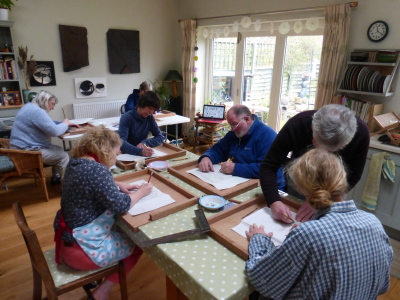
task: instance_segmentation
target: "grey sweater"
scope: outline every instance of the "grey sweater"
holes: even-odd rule
[[[11,146],[16,146],[22,148],[38,147],[47,148],[51,145],[51,138],[59,136],[65,133],[68,127],[65,123],[61,123],[57,124],[53,121],[45,110],[32,103],[28,103],[23,106],[16,116],[12,128],[10,142]]]

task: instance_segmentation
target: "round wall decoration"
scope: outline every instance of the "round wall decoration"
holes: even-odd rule
[[[286,21],[285,21],[280,24],[278,29],[281,34],[285,34],[289,32],[290,28],[290,26],[288,22]]]
[[[87,80],[85,80],[80,84],[80,88],[79,90],[82,95],[89,96],[94,93],[94,85],[91,81]]]
[[[294,24],[294,29],[295,33],[299,34],[300,33],[301,33],[303,26],[301,21],[299,20],[297,20]]]
[[[306,24],[306,28],[311,31],[315,31],[318,27],[319,26],[319,22],[318,18],[314,17],[310,17],[312,18],[307,19]]]

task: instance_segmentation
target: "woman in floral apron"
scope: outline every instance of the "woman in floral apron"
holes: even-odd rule
[[[121,142],[118,134],[102,126],[94,128],[87,132],[72,150],[72,157],[66,168],[63,182],[61,202],[61,208],[57,213],[54,223],[56,248],[56,262],[60,263],[59,256],[67,265],[80,270],[92,270],[110,265],[120,260],[124,260],[125,268],[127,273],[135,266],[143,251],[130,240],[124,233],[115,231],[113,227],[115,214],[121,214],[126,212],[143,197],[151,192],[152,184],[150,183],[139,186],[114,181],[109,169],[116,161],[116,157],[120,150]],[[117,273],[107,277],[103,283],[92,293],[96,300],[106,299],[112,287],[120,281]],[[134,189],[138,190],[134,193],[129,193]]]

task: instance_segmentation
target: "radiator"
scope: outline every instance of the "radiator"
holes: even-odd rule
[[[89,118],[99,119],[113,117],[117,117],[121,115],[121,106],[126,103],[126,100],[114,100],[110,101],[92,102],[73,104],[74,119]]]

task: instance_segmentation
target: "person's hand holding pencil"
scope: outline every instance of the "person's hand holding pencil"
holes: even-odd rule
[[[142,152],[142,156],[149,157],[150,157],[154,154],[154,150],[153,149],[149,147],[144,144],[141,143],[136,147],[143,148]]]
[[[225,174],[233,174],[234,169],[235,165],[233,162],[234,157],[230,158],[227,158],[229,159],[225,162],[221,164],[221,168],[220,171]]]

